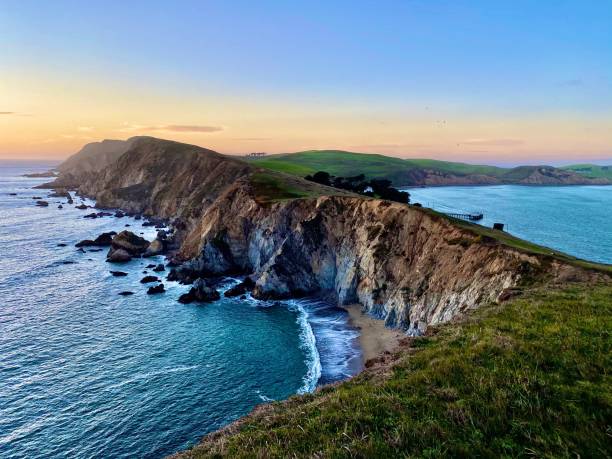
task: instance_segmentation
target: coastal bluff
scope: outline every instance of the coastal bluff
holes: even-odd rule
[[[507,235],[481,231],[478,227],[457,222],[429,210],[356,195],[257,167],[256,162],[248,162],[195,146],[147,137],[131,139],[129,149],[97,171],[74,168],[61,174],[49,187],[75,189],[81,194],[96,199],[97,206],[170,219],[175,230],[178,249],[172,256],[183,264],[176,271],[192,277],[231,274],[249,275],[255,282],[253,296],[264,299],[317,295],[342,304],[360,303],[364,311],[384,320],[386,324],[416,335],[421,334],[431,325],[449,321],[467,310],[517,295],[523,287],[536,281],[561,282],[568,280],[592,281],[608,276],[585,264],[536,245],[534,250]]]

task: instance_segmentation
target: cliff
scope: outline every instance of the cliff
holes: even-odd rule
[[[330,196],[259,204],[248,184],[237,183],[210,206],[184,242],[181,253],[185,259],[192,259],[183,268],[208,275],[238,272],[250,274],[257,281],[253,295],[260,298],[280,298],[301,295],[324,295],[341,304],[360,303],[365,311],[385,320],[388,326],[399,327],[414,334],[422,333],[428,325],[448,321],[465,310],[495,301],[537,278],[558,281],[571,278],[585,280],[598,276],[553,257],[540,255],[515,248],[457,225],[440,215],[397,203],[351,196]]]
[[[570,278],[585,279],[596,275],[547,249],[527,250],[502,233],[486,233],[475,226],[467,226],[427,210],[354,195],[283,174],[262,170],[249,163],[198,147],[150,138],[140,138],[114,162],[96,173],[84,172],[78,175],[79,191],[96,199],[100,207],[118,207],[128,211],[174,219],[180,229],[178,257],[186,262],[178,271],[191,276],[207,276],[234,273],[250,274],[257,283],[253,295],[259,298],[282,298],[303,295],[321,295],[343,304],[359,302],[365,310],[385,320],[386,324],[419,334],[429,325],[447,321],[464,311],[498,299],[537,277],[546,277],[551,280]]]
[[[83,148],[60,164],[57,169],[64,174],[79,174],[85,172],[91,172],[100,170],[118,159],[122,154],[126,152],[138,137],[133,137],[125,141],[121,140],[106,139],[102,141],[86,144]]]

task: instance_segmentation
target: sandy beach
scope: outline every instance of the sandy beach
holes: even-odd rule
[[[397,347],[401,339],[407,337],[402,332],[394,329],[386,328],[383,320],[374,319],[361,311],[361,305],[357,304],[343,306],[349,314],[351,325],[355,327],[360,331],[359,342],[362,350],[363,360],[364,363],[371,359],[376,358],[387,351],[391,352]]]

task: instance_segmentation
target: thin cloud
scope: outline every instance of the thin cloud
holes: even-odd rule
[[[272,138],[270,137],[244,137],[240,138],[233,138],[230,140],[241,141],[265,141],[272,140]]]
[[[94,128],[90,126],[81,126],[77,127],[77,130],[81,132],[90,132],[94,130]]]
[[[215,126],[188,125],[187,125],[168,125],[164,126],[151,127],[150,130],[157,130],[179,132],[193,132],[204,133],[219,132],[224,130],[223,127]]]
[[[13,115],[17,113],[10,111],[0,111],[0,115]]]
[[[459,143],[460,145],[481,146],[515,146],[522,145],[526,142],[520,139],[505,138],[499,139],[494,139],[476,138],[474,139],[468,139],[463,141]]]
[[[162,131],[169,132],[194,133],[211,133],[223,131],[225,129],[219,126],[197,125],[157,125],[153,126],[139,125],[135,125],[124,123],[123,127],[117,130],[121,132],[135,132],[133,131],[146,132]]]

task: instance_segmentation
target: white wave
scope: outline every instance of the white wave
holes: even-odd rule
[[[257,390],[256,389],[256,393],[257,393],[259,398],[263,401],[267,403],[267,402],[271,402],[275,401],[275,399],[265,396],[267,395],[261,394],[261,391]]]
[[[300,300],[292,300],[288,302],[290,308],[294,309],[298,314],[297,322],[300,327],[300,339],[301,345],[306,353],[306,362],[308,369],[303,379],[303,384],[296,393],[301,394],[313,392],[321,376],[322,370],[321,361],[316,342],[316,339],[311,325],[308,319],[308,314]]]

